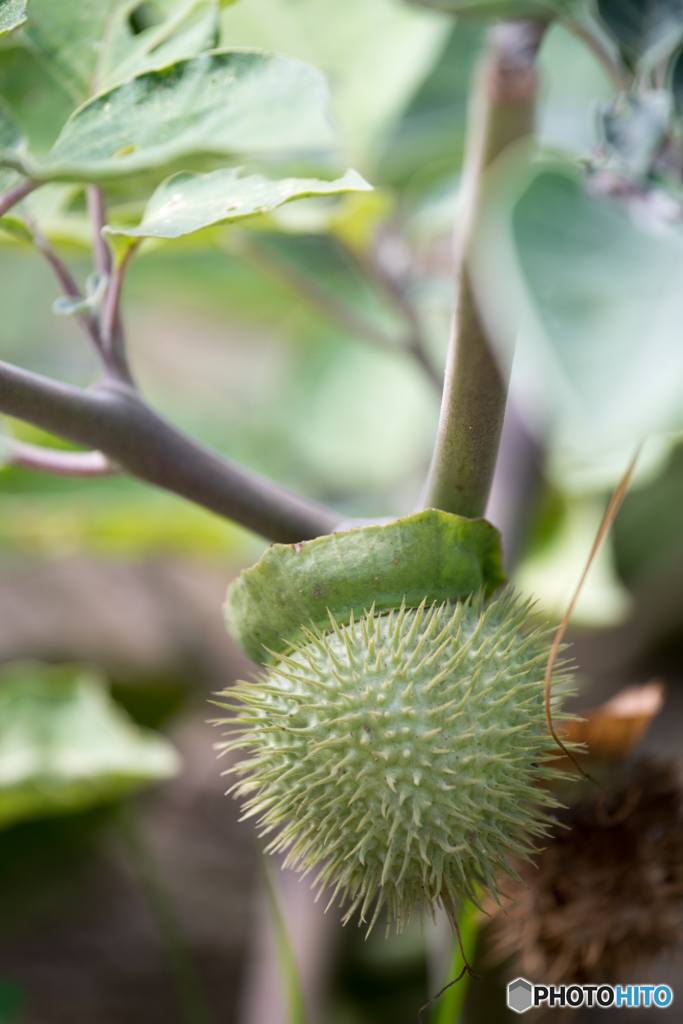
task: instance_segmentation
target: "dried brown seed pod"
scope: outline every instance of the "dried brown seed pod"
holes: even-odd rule
[[[683,795],[676,762],[639,761],[603,798],[597,793],[558,813],[558,825],[546,847],[533,857],[533,865],[520,865],[518,869],[526,886],[505,887],[516,902],[495,913],[491,928],[493,958],[499,962],[513,955],[513,971],[540,982],[623,982],[636,968],[643,970],[659,956],[677,951],[683,939]]]

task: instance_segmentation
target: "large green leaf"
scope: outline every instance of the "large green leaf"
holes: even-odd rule
[[[433,64],[451,29],[450,19],[391,0],[248,0],[228,9],[222,16],[224,44],[281,50],[312,63],[323,71],[330,83],[333,113],[342,130],[349,153],[349,162],[374,179],[374,162],[379,153],[385,132],[401,113]]]
[[[418,182],[423,189],[442,178],[451,179],[462,161],[469,86],[483,43],[484,24],[472,19],[459,19],[454,22],[447,44],[440,57],[390,131],[379,167],[381,180],[393,183]]]
[[[192,56],[211,49],[218,45],[218,23],[219,5],[217,0],[156,0],[156,4],[150,5],[159,8],[159,21],[133,36],[131,32],[129,18],[120,18],[117,26],[118,31],[111,44],[107,64],[101,68],[97,84],[99,88],[111,86],[150,68],[162,66],[176,60]]]
[[[257,174],[242,177],[239,169],[223,169],[205,175],[182,173],[174,175],[159,186],[148,203],[141,224],[132,228],[106,228],[107,235],[134,238],[177,238],[208,227],[231,222],[271,210],[289,201],[306,197],[328,195],[342,192],[371,190],[371,186],[352,169],[341,178],[333,181],[294,178],[271,180]]]
[[[478,227],[471,264],[476,290],[492,337],[508,363],[517,340],[513,385],[520,397],[520,408],[545,437],[554,429],[569,459],[589,462],[601,454],[618,453],[621,468],[635,444],[650,434],[683,428],[683,348],[679,337],[683,318],[683,233],[641,200],[635,205],[591,194],[576,170],[567,164],[532,165],[517,174],[510,160],[500,163],[489,183],[485,213]]]
[[[130,15],[141,6],[137,0],[32,0],[24,34],[27,44],[78,105],[99,89],[118,83],[144,70],[207,50],[217,44],[219,0],[153,0],[143,5],[151,23],[136,32]]]
[[[39,164],[26,157],[20,168],[41,180],[110,181],[152,170],[158,173],[182,160],[216,157],[240,159],[246,156],[289,156],[314,149],[321,150],[333,145],[335,135],[326,113],[327,91],[321,75],[307,64],[282,55],[240,50],[222,50],[175,62],[163,68],[149,71],[92,99],[77,110],[67,122],[51,150]]]
[[[7,666],[0,675],[0,828],[22,820],[78,812],[95,805],[112,801],[149,784],[171,777],[177,773],[179,760],[174,748],[161,735],[136,726],[111,698],[102,680],[91,671],[78,666],[55,667],[27,662]]]
[[[229,587],[224,611],[229,632],[246,653],[258,663],[268,659],[268,652],[280,652],[300,636],[301,625],[330,628],[329,611],[341,625],[373,605],[378,611],[400,606],[404,598],[407,607],[417,607],[426,597],[427,603],[462,600],[482,588],[489,596],[503,581],[499,533],[483,519],[472,520],[431,509],[383,525],[351,530],[292,545],[272,545],[255,566],[243,572]]]
[[[109,20],[114,14],[117,5],[110,0],[58,0],[31,0],[30,18],[22,34],[26,43],[70,95],[76,106],[89,96],[99,54]]]
[[[27,15],[26,12],[27,0],[0,0],[0,38],[4,35],[25,23]]]

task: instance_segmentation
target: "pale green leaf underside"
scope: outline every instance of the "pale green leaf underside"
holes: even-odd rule
[[[683,235],[676,225],[641,207],[592,195],[573,165],[560,163],[531,164],[522,172],[509,157],[492,175],[483,216],[473,239],[471,263],[473,281],[492,341],[507,361],[515,351],[512,389],[529,422],[546,440],[551,429],[566,466],[594,462],[616,452],[624,467],[635,445],[650,434],[680,430],[683,424],[683,351],[680,341],[680,325],[683,320]]]
[[[26,12],[27,0],[0,0],[0,37],[1,37],[23,24],[26,20],[27,14]]]
[[[267,650],[279,652],[301,637],[300,626],[330,628],[328,609],[341,625],[349,621],[352,613],[357,616],[374,604],[378,611],[400,606],[405,597],[407,607],[417,607],[425,597],[428,603],[461,600],[483,588],[490,595],[505,579],[501,567],[500,540],[498,532],[484,519],[472,520],[431,509],[395,521],[387,525],[366,527],[291,545],[272,545],[255,566],[245,571],[229,586],[224,610],[228,631],[249,657],[260,663],[268,659]]]
[[[79,666],[50,666],[27,662],[7,666],[0,675],[0,829],[21,820],[78,812],[89,807],[115,800],[139,788],[176,775],[180,760],[173,747],[162,736],[136,726],[111,698],[102,680],[92,672]]]
[[[303,62],[281,55],[254,51],[224,50],[211,52],[144,73],[92,99],[72,115],[48,155],[39,163],[25,161],[25,171],[42,180],[105,181],[167,168],[182,159],[204,157],[287,156],[304,151],[329,149],[336,137],[326,112],[327,90],[321,74]]]
[[[148,203],[141,224],[132,228],[106,228],[106,234],[136,238],[152,237],[173,239],[212,226],[230,222],[272,210],[289,201],[306,197],[328,195],[352,191],[364,191],[373,189],[357,172],[350,170],[341,178],[331,181],[291,178],[279,180],[270,180],[259,174],[240,177],[240,169],[222,169],[206,175],[183,173],[174,175],[161,184]]]

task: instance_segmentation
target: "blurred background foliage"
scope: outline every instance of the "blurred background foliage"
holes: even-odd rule
[[[413,508],[425,477],[436,427],[452,291],[452,225],[457,211],[469,83],[484,41],[484,23],[385,0],[242,0],[221,9],[219,45],[269,47],[305,59],[325,73],[344,148],[341,164],[354,166],[376,191],[301,201],[235,226],[213,228],[171,243],[149,240],[137,255],[126,282],[125,311],[134,374],[151,403],[179,426],[241,464],[353,516],[394,516]],[[191,947],[216,1021],[256,1024],[258,1011],[241,999],[249,935],[256,927],[253,836],[223,795],[205,722],[207,696],[251,668],[223,634],[219,608],[228,578],[258,557],[265,542],[189,503],[123,476],[77,481],[7,467],[0,471],[0,659],[93,664],[112,683],[92,682],[121,731],[163,727],[184,756],[183,773],[141,802],[142,819],[177,905],[157,899],[161,890],[117,823],[120,788],[99,784],[100,800],[67,817],[45,813],[21,824],[0,823],[0,1022],[34,1024],[128,1024],[205,1019],[184,960],[183,942]],[[661,444],[626,503],[577,610],[577,624],[590,627],[583,653],[584,686],[608,687],[655,664],[677,675],[683,633],[683,448]],[[531,437],[522,428],[508,456],[524,487],[510,498],[523,509],[514,577],[550,617],[562,611],[592,543],[611,480],[609,475],[570,480],[559,470],[562,437]],[[399,938],[374,934],[365,946],[354,930],[319,947],[335,946],[326,1024],[414,1023],[418,1006],[443,982],[448,936],[418,925]],[[0,232],[1,358],[68,382],[86,386],[97,374],[94,359],[68,318],[52,314],[57,289],[39,257],[8,232]],[[543,145],[574,154],[593,148],[597,138],[592,104],[614,97],[614,88],[595,56],[559,23],[550,28],[541,50],[542,98],[538,125]],[[47,151],[78,100],[73,87],[15,33],[0,40],[0,92],[39,156]],[[30,199],[31,212],[83,282],[88,274],[89,231],[81,187],[50,184]],[[139,221],[147,194],[132,186],[110,189],[111,219],[122,226]],[[62,441],[8,419],[3,429],[19,439],[60,447]],[[153,23],[164,6],[149,1],[133,12],[137,30]],[[24,661],[16,672],[39,698],[41,671]],[[2,773],[9,741],[0,727],[0,809],[11,785]],[[499,1004],[470,1009],[472,1019],[504,1019]],[[185,1018],[171,989],[169,963],[174,967]],[[182,920],[185,937],[178,945],[176,920]]]

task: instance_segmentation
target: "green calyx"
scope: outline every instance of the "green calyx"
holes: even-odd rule
[[[329,627],[329,612],[343,625],[373,605],[378,612],[399,607],[404,600],[407,607],[417,607],[426,598],[427,603],[462,600],[482,589],[488,598],[505,580],[501,565],[500,538],[494,527],[483,519],[470,519],[431,509],[383,525],[351,530],[296,544],[271,546],[256,565],[241,574],[228,589],[224,610],[228,631],[249,657],[258,663],[271,662],[301,637],[301,626]]]
[[[326,629],[299,627],[298,637],[258,681],[240,684],[226,692],[232,735],[224,750],[249,749],[250,755],[230,770],[241,778],[232,789],[245,801],[245,817],[256,817],[263,835],[275,833],[268,849],[287,852],[287,862],[307,873],[317,869],[316,884],[351,902],[347,917],[357,910],[372,925],[384,906],[398,927],[418,908],[434,909],[447,892],[452,900],[464,894],[473,900],[481,887],[498,895],[500,873],[512,873],[506,858],[527,856],[532,838],[544,834],[553,797],[535,784],[560,774],[542,763],[548,761],[543,682],[549,647],[547,631],[531,629],[527,607],[508,592],[487,605],[482,589],[463,601],[431,603],[430,596],[411,609],[406,600],[390,610],[371,609],[342,624],[330,613]]]

